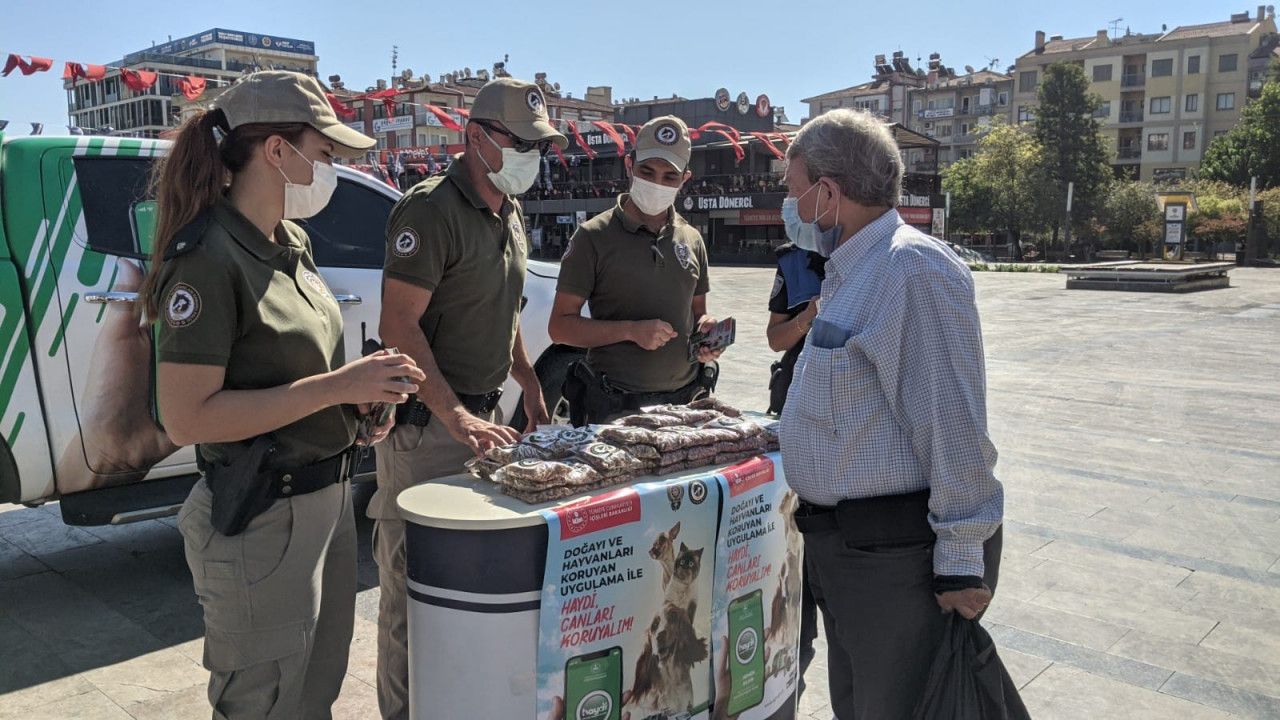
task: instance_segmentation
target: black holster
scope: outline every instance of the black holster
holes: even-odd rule
[[[218,464],[198,463],[212,494],[211,523],[215,530],[226,536],[233,536],[243,532],[252,519],[269,508],[278,496],[271,478],[265,472],[276,449],[274,440],[270,434],[258,436],[245,451],[228,464]]]

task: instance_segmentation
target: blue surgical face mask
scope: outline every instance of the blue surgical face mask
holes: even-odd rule
[[[839,238],[840,227],[837,223],[827,230],[820,229],[818,222],[829,213],[818,214],[818,198],[815,194],[814,211],[815,219],[811,222],[805,222],[799,217],[798,208],[800,200],[820,186],[817,182],[800,196],[784,198],[781,213],[787,237],[799,248],[817,253],[828,258],[834,251]]]

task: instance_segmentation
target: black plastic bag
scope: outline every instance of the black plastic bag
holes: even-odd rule
[[[967,620],[953,612],[948,616],[946,632],[930,671],[925,690],[912,715],[914,720],[1021,720],[1030,718],[1013,682],[998,655],[992,637],[975,621]]]

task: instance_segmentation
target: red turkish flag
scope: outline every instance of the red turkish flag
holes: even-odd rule
[[[462,131],[462,127],[444,108],[429,104],[424,104],[419,106],[432,114],[440,121],[441,125],[447,129],[455,131]]]
[[[786,160],[785,154],[776,147],[773,143],[769,133],[759,132],[751,132],[750,134],[762,143],[766,149],[778,159],[781,160]]]
[[[158,73],[147,71],[135,71],[123,69],[121,71],[122,80],[130,89],[140,93],[144,92],[155,84],[158,78]]]
[[[356,118],[357,114],[355,110],[343,103],[332,93],[326,93],[326,97],[335,113],[340,117],[347,120],[351,120]]]
[[[590,148],[579,132],[576,122],[568,119],[567,125],[578,145],[584,152],[588,159],[594,159],[596,155],[595,151]]]
[[[570,168],[565,157],[563,153],[560,148],[556,144],[552,143],[551,147],[554,152],[558,158],[561,164],[566,170]]]
[[[593,121],[593,125],[599,129],[616,144],[619,158],[626,155],[625,142],[622,137],[613,126],[612,124],[605,121]]]
[[[92,81],[100,80],[104,78],[106,73],[106,67],[101,65],[87,65],[79,63],[70,62],[66,62],[63,77],[64,80],[75,80],[81,78]]]
[[[178,83],[179,88],[185,98],[190,101],[194,101],[202,95],[206,89],[207,83],[206,79],[198,76],[189,76],[181,79]]]
[[[28,76],[38,72],[48,71],[52,67],[53,63],[52,59],[31,56],[29,61],[24,60],[22,56],[11,53],[8,57],[3,71],[0,75],[7,77],[14,69],[18,69],[24,76]]]

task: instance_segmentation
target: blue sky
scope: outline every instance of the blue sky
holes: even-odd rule
[[[63,60],[107,64],[136,49],[218,27],[315,41],[323,77],[339,73],[351,88],[363,88],[390,74],[391,46],[399,45],[400,67],[433,76],[462,67],[485,68],[509,54],[508,70],[527,80],[540,71],[580,98],[588,85],[612,85],[615,98],[681,95],[689,98],[710,97],[719,86],[754,97],[763,91],[796,122],[806,113],[799,99],[868,80],[874,55],[901,50],[914,60],[938,51],[946,65],[983,67],[994,57],[1002,69],[1031,48],[1035,30],[1072,37],[1091,35],[1118,17],[1135,32],[1227,20],[1232,12],[1256,12],[1257,2],[1207,3],[1188,0],[1116,2],[1077,0],[1070,2],[851,2],[847,0],[772,2],[609,2],[528,3],[455,1],[383,2],[228,0],[218,3],[134,3],[116,5],[76,0],[61,3],[11,0],[0,13],[0,54],[15,52],[54,58],[54,70],[45,74],[0,78],[0,119],[11,120],[10,130],[26,133],[28,121],[46,122],[46,132],[66,129],[65,95],[60,80]]]

